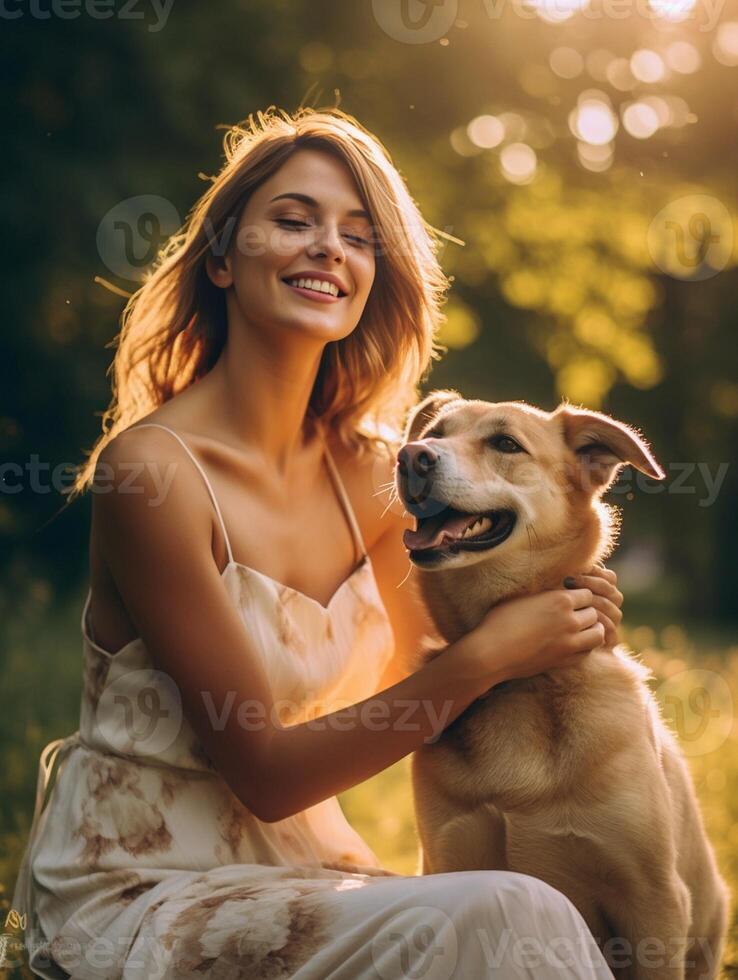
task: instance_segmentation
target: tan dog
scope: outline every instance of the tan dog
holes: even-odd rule
[[[424,745],[412,758],[413,786],[423,874],[476,869],[506,869],[539,877],[565,894],[577,906],[619,978],[715,978],[719,969],[729,897],[705,833],[689,770],[646,682],[653,675],[622,645],[598,648],[575,665],[500,684],[468,707],[434,742]],[[638,433],[605,415],[562,405],[551,414],[520,402],[494,403],[466,400],[453,391],[435,391],[411,411],[398,461],[397,490],[406,508],[419,520],[417,530],[404,533],[411,560],[418,570],[419,588],[438,631],[448,644],[475,627],[494,603],[514,595],[561,587],[563,577],[585,571],[612,551],[619,514],[599,499],[626,462],[658,480],[664,475]],[[438,651],[425,651],[423,662]]]

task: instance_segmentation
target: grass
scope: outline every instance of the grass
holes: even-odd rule
[[[84,595],[64,609],[56,609],[43,583],[37,583],[15,609],[15,616],[5,618],[0,636],[4,693],[0,723],[4,761],[0,802],[0,914],[5,920],[33,809],[38,755],[45,744],[77,729],[81,680],[81,649],[79,621]],[[707,828],[722,874],[738,897],[738,725],[734,716],[738,703],[738,644],[711,628],[684,627],[671,623],[658,627],[632,626],[623,630],[626,641],[656,673],[653,686],[665,716],[679,736],[691,770]],[[381,865],[404,874],[417,873],[417,844],[413,816],[408,756],[389,769],[338,797],[347,818],[378,856]],[[738,978],[738,909],[734,907],[723,977]],[[27,971],[15,971],[12,978],[31,977]],[[0,977],[10,976],[0,968]]]

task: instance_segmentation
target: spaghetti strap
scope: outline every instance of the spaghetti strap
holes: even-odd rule
[[[362,535],[351,504],[327,443],[323,429],[323,424],[320,418],[315,418],[316,426],[325,450],[325,455],[332,481],[340,499],[350,525],[359,554],[359,560],[366,558],[367,554]]]
[[[158,427],[170,432],[182,445],[200,472],[205,482],[219,520],[226,544],[229,564],[234,564],[230,541],[218,502],[215,493],[204,469],[191,450],[183,438],[174,430],[160,423],[140,423],[130,428]]]

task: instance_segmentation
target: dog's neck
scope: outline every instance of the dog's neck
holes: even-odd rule
[[[496,561],[493,552],[490,560],[446,570],[424,571],[418,568],[420,592],[440,635],[447,643],[452,643],[477,626],[492,607],[509,598],[564,587],[563,578],[580,574],[608,553],[613,543],[612,514],[606,505],[600,504],[588,509],[587,519],[580,522],[568,539],[547,546],[538,544],[533,539],[531,548],[518,556]]]

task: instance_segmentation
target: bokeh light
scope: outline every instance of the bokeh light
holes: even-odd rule
[[[497,117],[504,127],[505,133],[505,138],[510,142],[514,142],[522,140],[527,134],[527,124],[525,119],[519,113],[511,112],[503,112]]]
[[[481,148],[474,144],[469,137],[467,126],[458,126],[449,135],[449,140],[453,149],[459,156],[466,157],[474,156],[482,152]]]
[[[647,49],[639,49],[631,55],[630,64],[631,70],[635,78],[641,82],[650,83],[661,81],[665,74],[665,67],[664,62],[660,55],[654,51]]]
[[[505,137],[505,126],[498,117],[490,115],[480,115],[471,121],[467,128],[468,137],[475,146],[482,148],[492,148],[499,145]]]
[[[658,123],[660,128],[666,127],[672,125],[672,112],[669,104],[666,99],[660,96],[650,95],[652,96],[646,96],[639,100],[643,104],[653,109],[658,119]]]
[[[687,125],[693,118],[688,105],[684,99],[678,96],[672,96],[668,95],[664,97],[670,112],[670,126],[677,128]]]
[[[694,45],[687,41],[675,41],[668,46],[665,53],[666,64],[674,71],[684,74],[690,74],[696,72],[699,68],[701,64],[701,57],[699,51]]]
[[[618,119],[608,104],[600,99],[584,99],[574,111],[570,120],[570,124],[573,132],[581,141],[598,146],[610,143],[618,129]]]
[[[576,49],[569,47],[559,47],[552,51],[549,59],[549,63],[552,71],[561,78],[572,79],[578,76],[582,73],[584,66],[584,60],[581,55]]]
[[[529,6],[533,7],[541,19],[550,23],[558,23],[569,19],[578,11],[588,6],[590,0],[527,0]]]
[[[722,23],[719,27],[713,45],[713,52],[714,56],[719,63],[728,66],[733,66],[738,65],[738,21]]]
[[[663,18],[674,22],[678,22],[687,19],[696,5],[697,0],[649,0],[649,6],[657,15]]]
[[[537,157],[534,150],[525,143],[511,143],[503,148],[500,154],[500,163],[503,174],[509,181],[520,184],[529,183],[533,178],[537,168]]]
[[[608,143],[601,145],[597,145],[581,141],[577,141],[577,154],[580,165],[586,169],[593,172],[604,172],[611,166],[614,158],[613,147],[613,143]]]
[[[659,118],[654,108],[643,101],[630,102],[622,111],[623,126],[630,135],[639,139],[646,139],[653,135],[659,128]]]

